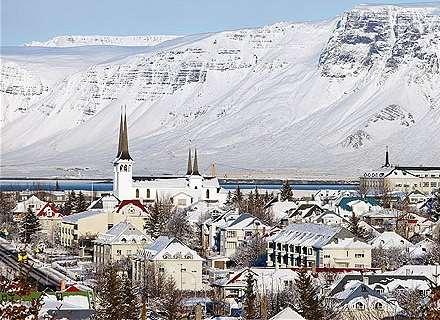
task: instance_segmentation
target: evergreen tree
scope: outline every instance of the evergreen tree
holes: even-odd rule
[[[239,209],[240,212],[243,211],[244,203],[244,198],[239,185],[238,185],[232,197],[232,202],[237,209]]]
[[[121,306],[121,310],[122,320],[138,320],[140,313],[140,306],[138,298],[134,291],[134,287],[132,282],[130,278],[126,274],[122,276],[121,282],[121,286],[120,290],[122,298]]]
[[[439,221],[440,217],[440,189],[439,189],[434,193],[434,197],[432,209],[431,208],[432,217],[435,221]]]
[[[78,195],[75,199],[75,211],[78,212],[82,212],[86,210],[87,210],[88,204],[85,199],[84,194],[80,191]]]
[[[151,238],[155,239],[161,235],[165,235],[167,227],[167,222],[170,216],[173,209],[173,206],[171,202],[166,200],[159,200],[157,197],[155,203],[147,208],[148,216],[145,222],[145,226],[144,227],[145,231]]]
[[[320,320],[324,319],[324,308],[321,300],[318,295],[318,290],[313,281],[312,277],[308,274],[307,269],[303,268],[298,271],[298,277],[295,282],[295,288],[297,299],[298,307],[298,311],[305,319],[310,320]]]
[[[244,311],[244,315],[246,320],[250,320],[257,319],[256,300],[256,294],[254,288],[254,279],[252,274],[249,270],[246,280],[245,298]]]
[[[349,223],[349,229],[351,233],[355,236],[359,238],[362,238],[362,231],[360,227],[359,226],[360,219],[356,216],[354,212],[353,212],[350,218]]]
[[[231,191],[229,189],[227,197],[225,205],[226,204],[228,206],[232,205],[233,204],[233,200]]]
[[[123,319],[122,309],[123,311],[123,298],[121,292],[121,280],[118,275],[118,271],[115,265],[109,264],[99,273],[96,294],[96,309],[95,320],[118,320]]]
[[[12,212],[16,204],[14,199],[12,195],[4,192],[0,191],[0,224],[5,223],[11,223],[13,220],[13,214]]]
[[[20,237],[22,242],[28,244],[30,243],[32,239],[41,228],[40,227],[40,223],[38,217],[34,214],[30,208],[29,208],[27,212],[21,221],[20,226]]]
[[[281,201],[293,201],[293,191],[287,179],[283,184],[282,186],[280,195]]]
[[[60,212],[64,215],[69,215],[74,212],[75,208],[76,200],[76,195],[74,191],[71,191],[68,195],[68,197],[62,208],[62,212]]]

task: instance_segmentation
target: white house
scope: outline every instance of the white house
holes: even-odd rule
[[[202,264],[204,260],[193,250],[175,238],[171,238],[164,236],[159,236],[154,242],[149,245],[145,246],[142,252],[134,257],[132,262],[133,270],[133,281],[141,281],[144,269],[147,263],[152,263],[158,268],[159,272],[163,272],[164,274],[173,278],[178,289],[185,290],[192,290],[197,291],[202,290]]]
[[[142,251],[146,244],[150,243],[151,239],[142,231],[140,230],[134,225],[128,221],[122,221],[111,228],[106,232],[99,235],[97,239],[94,242],[94,262],[98,265],[116,261],[130,257]]]
[[[393,231],[386,231],[381,234],[372,240],[370,244],[375,248],[379,248],[388,249],[397,248],[408,249],[412,246],[411,242],[410,242],[395,232]]]
[[[263,235],[271,228],[267,225],[261,221],[250,214],[246,213],[243,213],[234,220],[225,226],[220,228],[220,254],[226,257],[230,257],[234,255],[238,247],[254,237],[256,234]]]
[[[222,204],[226,201],[227,195],[224,189],[220,187],[217,177],[211,177],[203,176],[199,173],[197,153],[197,150],[194,151],[194,159],[191,155],[191,150],[189,151],[187,169],[186,175],[174,177],[133,177],[134,161],[129,153],[128,146],[128,136],[126,116],[121,116],[120,123],[118,152],[113,163],[114,170],[113,193],[119,200],[126,200],[137,199],[144,203],[154,202],[157,199],[169,199],[178,207],[187,207],[197,202],[202,201],[215,204],[221,203]]]
[[[364,242],[351,238],[339,239],[335,238],[332,242],[322,246],[323,266],[329,268],[339,268],[362,269],[366,269],[371,268],[371,252],[372,246]]]
[[[13,212],[18,214],[21,213],[26,213],[29,209],[34,213],[38,212],[40,210],[45,206],[47,202],[41,200],[37,197],[34,194],[27,199],[23,201],[17,203],[15,208],[14,208]]]

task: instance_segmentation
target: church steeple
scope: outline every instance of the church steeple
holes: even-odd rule
[[[195,149],[194,152],[194,160],[192,172],[192,175],[200,175],[200,174],[198,170],[198,164],[197,153],[197,149]]]
[[[129,153],[128,146],[128,134],[127,125],[126,112],[126,108],[124,111],[124,116],[122,121],[122,113],[121,116],[120,128],[119,139],[119,145],[117,158],[123,160],[132,160],[132,159]]]
[[[390,167],[389,157],[389,153],[388,146],[386,146],[385,162],[386,163],[382,166],[385,167],[387,168]]]
[[[193,170],[192,167],[192,163],[191,148],[189,148],[188,154],[187,171],[186,175],[191,175]]]

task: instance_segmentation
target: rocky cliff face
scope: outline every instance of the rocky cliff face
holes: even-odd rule
[[[71,166],[93,169],[95,175],[108,175],[112,172],[108,162],[114,155],[120,106],[126,104],[129,117],[130,146],[136,159],[141,163],[139,174],[146,168],[175,172],[182,168],[189,142],[196,144],[203,153],[201,163],[216,160],[220,173],[241,169],[250,172],[283,168],[288,172],[302,175],[326,173],[357,175],[362,169],[377,165],[384,146],[389,145],[401,164],[434,164],[440,155],[440,145],[429,146],[423,141],[434,141],[440,129],[440,78],[438,66],[440,54],[440,17],[438,5],[420,6],[363,6],[353,9],[334,21],[301,24],[281,23],[267,27],[180,37],[149,47],[133,47],[17,48],[2,51],[2,77],[0,81],[2,133],[3,172],[19,174],[38,172],[42,174],[61,174]],[[15,166],[30,158],[41,163],[41,168],[34,164]]]
[[[439,7],[434,5],[426,7],[412,6],[391,6],[362,6],[346,13],[342,17],[320,58],[320,65],[323,75],[329,77],[339,77],[356,76],[363,72],[371,72],[382,73],[395,72],[403,64],[413,65],[422,71],[431,74],[439,74],[440,22]]]

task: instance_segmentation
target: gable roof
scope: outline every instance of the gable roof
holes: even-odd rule
[[[341,305],[347,304],[350,301],[356,298],[360,297],[367,298],[368,296],[372,296],[387,302],[386,298],[379,293],[375,290],[371,289],[370,287],[363,283],[358,281],[354,281],[353,283],[347,283],[345,289],[333,295],[333,298],[339,300]]]
[[[159,236],[153,243],[144,247],[144,251],[147,257],[152,260],[175,259],[183,259],[203,261],[204,259],[199,256],[196,251],[193,250],[174,237]]]
[[[335,236],[354,237],[349,231],[342,227],[311,223],[303,223],[301,224],[291,224],[279,233],[269,237],[267,241],[279,242],[289,244],[295,244],[317,248],[319,249],[333,240]]]
[[[48,208],[50,208],[50,210],[55,214],[51,217],[62,217],[62,215],[60,215],[60,211],[59,210],[53,203],[47,202],[37,213],[36,215],[39,217],[47,217],[47,213],[44,211]]]
[[[148,238],[148,236],[137,228],[135,225],[128,221],[123,221],[110,228],[105,234],[101,234],[95,242],[102,243],[111,244],[135,242],[136,243],[143,240],[146,241]]]
[[[273,317],[268,320],[306,320],[305,318],[300,315],[295,311],[289,307],[287,307],[281,311]]]
[[[365,198],[360,197],[356,197],[352,196],[354,197],[342,197],[337,204],[340,208],[346,211],[351,211],[352,209],[350,205],[348,204],[351,202],[358,200],[365,202],[373,206],[378,206],[379,204],[378,200],[372,197],[363,197]]]
[[[144,207],[140,201],[141,200],[135,199],[131,199],[133,200],[123,200],[120,202],[116,211],[117,212],[119,213],[121,209],[130,204],[131,204],[137,207],[143,211],[143,212],[147,212],[146,208]]]
[[[73,214],[66,216],[64,216],[62,222],[71,223],[76,223],[81,219],[87,218],[92,216],[101,214],[105,213],[104,211],[100,210],[88,210],[86,211],[85,211]]]
[[[386,285],[391,282],[395,280],[423,280],[432,283],[432,281],[423,275],[409,275],[393,274],[389,274],[390,272],[386,274],[347,274],[343,276],[340,280],[334,283],[329,293],[328,293],[330,297],[345,290],[348,283],[356,281],[360,282],[366,279],[369,285],[374,285],[379,284]]]

